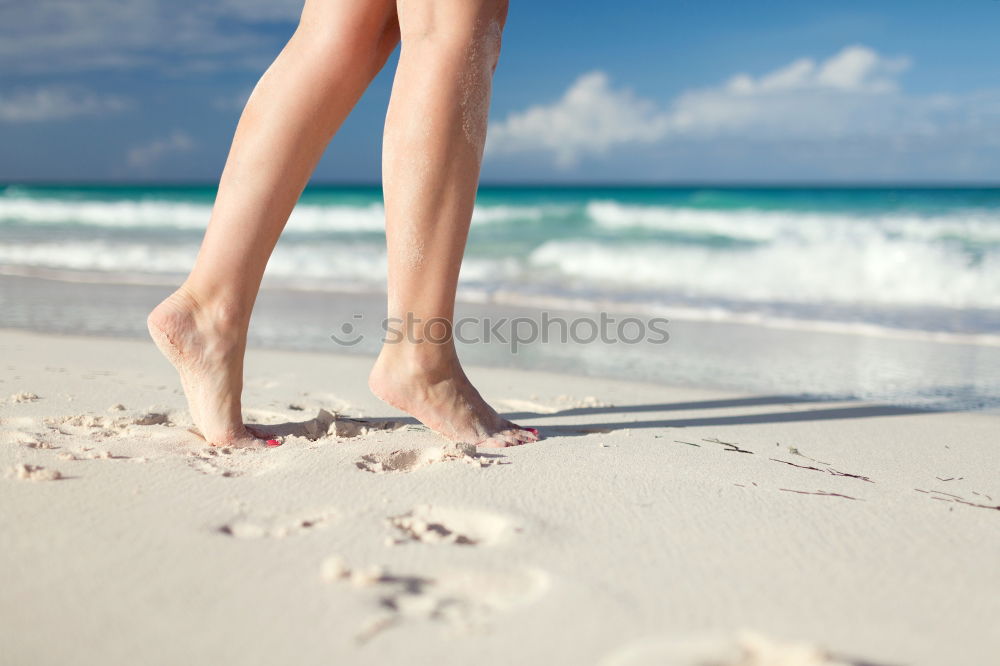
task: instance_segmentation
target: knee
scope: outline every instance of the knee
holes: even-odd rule
[[[319,63],[356,62],[368,56],[380,69],[399,40],[393,0],[367,0],[361,3],[344,3],[321,0],[307,0],[293,38],[303,44]]]
[[[464,60],[495,69],[500,53],[503,28],[507,17],[508,0],[404,0],[398,4],[400,8],[399,16],[400,34],[403,48],[429,49],[446,57],[460,57]]]

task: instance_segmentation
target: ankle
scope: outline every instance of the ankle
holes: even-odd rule
[[[454,345],[450,341],[445,343],[422,342],[418,343],[402,341],[384,344],[376,363],[376,368],[392,373],[396,377],[402,377],[434,382],[454,377],[460,366]]]
[[[168,299],[176,306],[197,319],[211,324],[213,328],[221,332],[241,331],[245,332],[249,324],[250,310],[237,301],[237,299],[214,293],[203,293],[185,282]]]

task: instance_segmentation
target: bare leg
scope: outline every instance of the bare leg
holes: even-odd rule
[[[244,356],[248,324],[266,264],[287,219],[324,149],[362,93],[398,43],[398,28],[393,0],[307,0],[298,29],[255,88],[239,122],[224,171],[208,228],[194,269],[183,285],[149,314],[148,325],[154,341],[179,371],[193,419],[207,442],[218,445],[249,445],[258,441],[244,426],[241,411]]]
[[[384,345],[370,378],[370,388],[381,399],[409,413],[448,439],[486,446],[510,446],[537,439],[536,431],[523,429],[500,417],[481,397],[462,370],[451,335],[456,288],[475,197],[486,130],[492,75],[499,54],[501,31],[507,9],[505,0],[399,0],[397,8],[402,39],[402,49],[386,121],[383,158],[383,182],[387,217],[389,318],[411,325],[401,341]]]

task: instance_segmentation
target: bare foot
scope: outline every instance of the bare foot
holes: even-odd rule
[[[406,358],[405,352],[394,351],[390,353],[383,352],[378,358],[369,378],[369,387],[376,396],[385,402],[412,415],[425,425],[451,441],[470,443],[478,446],[500,448],[537,441],[539,437],[536,430],[523,428],[503,418],[487,404],[465,375],[455,354],[451,359],[438,363],[436,369],[431,370]]]
[[[242,421],[241,400],[245,333],[240,322],[236,321],[225,309],[203,306],[182,287],[153,310],[147,320],[150,335],[160,350],[178,371],[192,417],[200,433],[209,444],[220,446],[250,446],[265,445],[264,441],[248,430]]]

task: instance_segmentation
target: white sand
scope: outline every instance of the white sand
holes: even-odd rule
[[[378,403],[365,389],[368,359],[252,350],[248,362],[246,412],[253,422],[275,424],[287,439],[281,448],[251,451],[210,449],[192,435],[175,376],[150,343],[0,332],[0,534],[0,662],[7,664],[601,664],[813,664],[850,662],[981,666],[997,662],[1000,640],[1000,417],[985,414],[907,413],[857,404],[800,402],[534,373],[482,370],[469,373],[489,400],[548,437],[543,443],[513,449],[472,451],[452,447]]]

